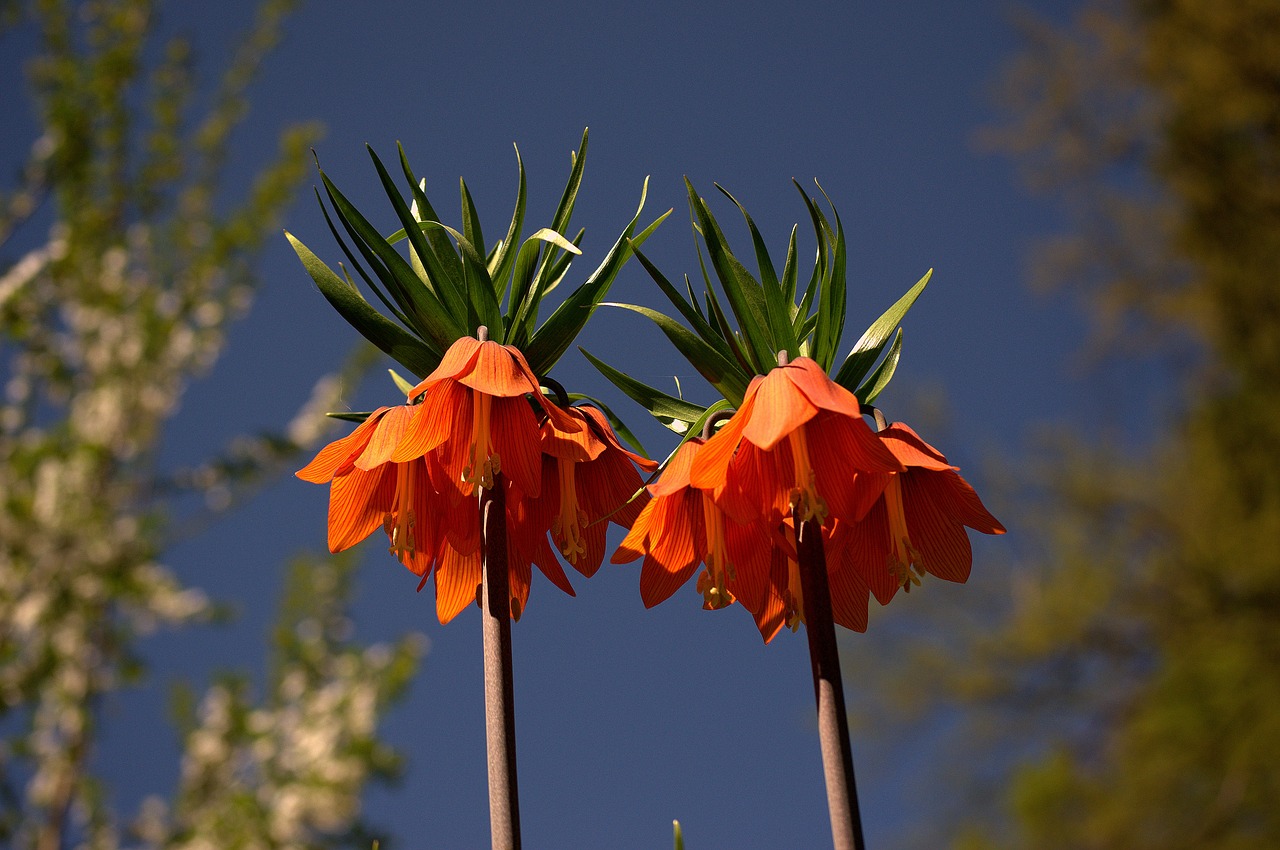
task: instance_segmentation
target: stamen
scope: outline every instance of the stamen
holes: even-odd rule
[[[801,522],[815,520],[822,524],[828,513],[826,504],[816,491],[816,477],[810,463],[804,426],[802,425],[788,435],[795,475],[796,486],[790,491],[789,498],[792,510],[798,514],[797,520]]]
[[[560,493],[560,514],[553,522],[552,532],[564,557],[572,564],[576,564],[578,557],[585,554],[585,544],[580,528],[588,522],[585,513],[579,509],[576,498],[576,488],[574,474],[574,462],[560,458],[557,462]]]
[[[390,539],[389,552],[397,557],[403,563],[406,557],[413,557],[416,553],[416,543],[414,531],[416,520],[412,506],[417,464],[413,462],[397,464],[396,505],[394,516],[390,513],[385,516],[383,526]]]
[[[698,591],[704,595],[704,607],[712,610],[725,607],[735,602],[735,597],[727,588],[727,581],[734,574],[733,566],[729,563],[725,538],[723,513],[715,504],[709,493],[702,491],[702,498],[707,554],[705,560],[706,568],[698,580]]]
[[[900,587],[909,592],[912,585],[920,585],[924,570],[920,562],[920,553],[911,543],[906,521],[901,479],[899,473],[892,473],[884,495],[886,510],[888,517],[891,548],[888,567],[891,573],[897,578]]]
[[[492,397],[473,388],[472,394],[473,406],[473,431],[470,452],[470,463],[463,469],[463,478],[467,483],[488,489],[493,486],[495,475],[500,471],[498,458],[492,451],[491,420]]]

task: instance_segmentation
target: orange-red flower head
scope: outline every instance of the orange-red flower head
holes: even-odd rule
[[[921,439],[915,431],[902,423],[893,423],[877,435],[904,467],[904,471],[892,476],[882,495],[863,520],[852,526],[838,556],[853,566],[864,578],[882,605],[900,588],[910,589],[926,572],[952,582],[966,582],[971,570],[972,551],[965,527],[988,534],[1005,534],[1004,527],[985,507],[974,490],[938,450]]]
[[[647,501],[636,465],[648,471],[656,469],[657,463],[623,448],[602,411],[590,406],[569,407],[566,413],[579,425],[577,430],[567,431],[550,418],[542,425],[542,446],[548,503],[557,505],[550,527],[551,535],[564,558],[583,575],[590,577],[598,570],[603,560],[607,522],[630,529]]]
[[[887,483],[888,475],[902,467],[865,423],[856,397],[834,382],[809,358],[801,357],[752,380],[737,412],[701,451],[689,474],[692,486],[712,491],[719,506],[741,522],[757,520],[779,521],[795,508],[803,520],[826,521],[828,517],[855,520],[866,514]]]
[[[771,541],[766,527],[759,523],[739,523],[723,514],[709,492],[692,487],[689,476],[692,463],[705,444],[696,437],[680,447],[658,481],[648,487],[653,498],[638,515],[630,531],[610,560],[615,563],[627,563],[644,556],[639,585],[646,608],[666,600],[702,566],[697,585],[706,609],[720,609],[738,602],[753,614],[766,641],[772,638],[783,621],[765,608],[769,592]]]

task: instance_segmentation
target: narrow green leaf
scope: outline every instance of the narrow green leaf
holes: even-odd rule
[[[489,267],[491,278],[508,290],[508,318],[512,315],[509,277],[518,252],[513,252],[512,248],[518,241],[523,227],[526,205],[526,177],[518,147],[515,148],[519,175],[517,196],[512,218],[507,233],[490,261]]]
[[[620,371],[592,355],[580,345],[579,350],[589,362],[623,393],[645,409],[664,426],[677,433],[683,434],[704,411],[703,407],[672,396],[654,388]]]
[[[873,322],[854,346],[835,377],[836,382],[851,390],[861,382],[908,311],[927,285],[933,273],[932,268],[892,306]]]
[[[429,301],[419,305],[418,290],[427,289],[427,297],[441,305],[454,325],[465,329],[469,327],[467,304],[457,286],[451,285],[449,274],[441,264],[438,250],[429,244],[425,232],[430,220],[420,222],[415,219],[385,167],[371,146],[366,146],[387,196],[390,200],[411,244],[412,250],[419,256],[429,278],[435,285],[431,288],[424,287],[418,275],[414,273],[415,286],[405,283],[415,304],[424,310],[431,306]],[[400,254],[391,247],[389,242],[379,239],[379,243],[387,246],[390,254],[399,259]],[[445,239],[448,254],[453,254],[453,249]],[[389,268],[398,267],[394,262],[386,262]]]
[[[750,216],[740,202],[719,184],[714,185],[735,204],[743,216],[752,239],[760,275],[760,284],[764,295],[765,319],[775,356],[778,350],[785,349],[791,358],[798,356],[798,348],[790,315],[795,305],[785,297],[783,286],[779,281],[762,237]]]
[[[349,324],[376,346],[421,378],[429,374],[438,366],[443,350],[433,349],[430,343],[414,336],[373,309],[356,290],[338,276],[299,240],[287,232],[286,236],[306,270],[326,299]]]
[[[465,235],[446,225],[436,222],[423,222],[422,226],[427,229],[439,228],[451,235],[457,243],[463,262],[468,317],[467,334],[474,334],[477,327],[483,325],[491,329],[495,338],[501,337],[502,319],[492,282],[488,275],[486,263],[475,245],[469,241]]]
[[[524,350],[531,367],[539,374],[547,374],[577,335],[605,296],[617,275],[631,254],[633,244],[642,245],[671,211],[666,212],[632,239],[633,234],[647,196],[648,179],[646,177],[637,210],[600,265],[586,281],[569,294],[540,328],[530,336],[528,345]]]
[[[802,313],[795,303],[795,297],[798,281],[797,242],[798,225],[793,225],[789,239],[787,253],[782,278],[782,285],[784,297],[790,309],[791,318],[794,322]]]
[[[480,251],[484,251],[486,244],[483,237],[481,223],[472,198],[464,179],[459,178],[460,190],[463,233],[468,241]],[[495,292],[495,297],[500,297],[501,292]]]
[[[402,170],[411,188],[417,221],[443,221],[431,204],[425,192],[425,179],[420,181],[415,177],[403,147],[399,142],[397,148]],[[437,259],[455,288],[460,288],[462,284],[462,266],[446,234],[437,231],[428,234],[428,239],[436,253]],[[441,287],[445,285],[443,281],[432,281]]]
[[[588,128],[585,127],[578,150],[571,155],[572,163],[571,172],[551,224],[551,229],[559,233],[567,231],[582,180],[585,164],[585,159],[588,143]]]
[[[461,325],[455,322],[433,292],[424,286],[403,257],[396,251],[335,186],[322,171],[320,175],[332,203],[345,226],[349,228],[363,256],[372,265],[375,260],[383,264],[386,277],[380,277],[405,310],[414,327],[419,330],[424,339],[429,339],[443,351],[464,332]]]
[[[735,405],[740,404],[746,390],[750,377],[695,334],[669,317],[655,310],[637,305],[607,302],[607,306],[616,306],[636,312],[653,320],[685,358],[698,370],[701,375]]]
[[[407,396],[413,391],[415,384],[407,380],[400,375],[393,369],[389,369],[388,371],[394,383],[401,392]]]
[[[871,404],[888,385],[896,369],[901,353],[903,331],[900,327],[894,337],[893,343],[884,359],[870,377],[863,384],[859,386],[855,394],[861,403]]]
[[[766,372],[776,361],[776,349],[769,333],[764,295],[760,285],[733,255],[705,200],[698,196],[692,184],[686,178],[686,186],[701,228],[701,232],[712,264],[738,325],[738,329],[750,355],[754,372]]]
[[[362,423],[372,415],[374,411],[367,411],[363,412],[327,412],[325,415],[330,418],[358,423]]]
[[[347,258],[350,265],[354,267],[367,286],[379,299],[392,315],[406,327],[412,327],[412,324],[397,305],[393,304],[381,286],[372,279],[356,259],[335,226],[327,208],[317,192],[317,200],[320,206],[322,214],[333,237]],[[344,267],[344,273],[347,277],[348,283],[355,289],[354,285]]]
[[[720,334],[706,321],[698,310],[684,299],[679,292],[653,263],[641,252],[632,246],[635,256],[661,290],[688,322],[696,333],[726,357],[731,356],[730,349]]]

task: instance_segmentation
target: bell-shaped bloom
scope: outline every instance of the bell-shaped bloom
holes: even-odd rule
[[[561,422],[548,418],[542,425],[543,483],[541,501],[552,511],[549,529],[553,540],[567,562],[585,576],[590,577],[598,571],[604,557],[607,525],[612,522],[626,529],[631,528],[647,502],[642,480],[636,467],[652,472],[659,464],[623,448],[602,411],[590,406],[569,407],[565,413],[578,425],[573,431],[564,429]]]
[[[456,499],[474,494],[476,486],[491,487],[496,473],[503,472],[523,495],[536,498],[541,492],[541,460],[539,423],[533,405],[565,432],[579,430],[583,426],[542,395],[539,381],[518,349],[491,341],[462,336],[447,350],[438,367],[411,391],[410,398],[427,393],[391,458],[400,463],[438,450],[442,468],[454,485]]]
[[[758,521],[779,522],[795,508],[802,521],[857,520],[866,514],[901,465],[862,419],[860,404],[854,395],[832,381],[814,360],[802,356],[751,381],[740,408],[699,453],[690,471],[691,486],[713,492],[717,505],[741,522]]]
[[[647,488],[653,498],[643,509],[611,559],[612,563],[629,563],[643,556],[640,580],[641,597],[647,608],[665,601],[702,566],[697,585],[706,609],[719,609],[738,602],[754,615],[766,641],[774,637],[783,620],[775,616],[768,627],[760,618],[769,594],[771,542],[767,528],[759,523],[739,523],[726,516],[713,500],[710,492],[693,488],[689,479],[691,465],[705,443],[695,437],[681,446],[658,480]]]
[[[328,545],[331,552],[340,552],[361,541],[381,526],[389,537],[391,554],[420,576],[428,570],[436,547],[442,508],[435,491],[442,479],[440,470],[422,456],[398,464],[390,458],[412,419],[414,409],[407,405],[379,408],[349,435],[325,446],[296,476],[311,483],[331,483],[328,519]]]
[[[905,471],[892,475],[881,496],[862,521],[853,524],[839,542],[835,560],[860,574],[881,603],[887,603],[899,588],[908,589],[927,573],[952,582],[966,582],[971,570],[972,552],[965,526],[986,534],[1002,534],[1006,531],[945,456],[905,424],[893,423],[877,435],[903,466]]]

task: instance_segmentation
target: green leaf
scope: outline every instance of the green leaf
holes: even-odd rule
[[[492,282],[488,275],[486,262],[477,249],[463,234],[448,226],[437,222],[422,222],[424,229],[440,228],[453,237],[463,258],[464,277],[467,299],[468,335],[474,334],[476,328],[481,325],[491,329],[495,338],[501,336],[502,318]]]
[[[415,384],[407,380],[400,375],[393,369],[389,369],[388,371],[393,381],[397,387],[407,398],[413,391]]]
[[[645,409],[663,425],[678,434],[686,433],[690,426],[706,411],[703,407],[672,396],[654,388],[620,371],[592,355],[580,345],[579,350],[593,366],[622,392]]]
[[[752,239],[760,275],[760,283],[764,298],[765,312],[765,324],[768,329],[775,357],[778,350],[786,350],[790,359],[798,356],[798,347],[791,321],[791,312],[795,305],[785,297],[783,286],[778,279],[763,239],[747,211],[735,197],[716,183],[717,188],[737,206],[744,218]]]
[[[485,245],[480,220],[471,195],[467,188],[464,180],[460,178],[459,182],[460,186],[461,206],[463,233],[468,241],[479,251],[484,251]],[[483,263],[486,268],[486,277],[488,272],[487,263]],[[500,297],[500,293],[495,291],[495,297]]]
[[[684,299],[680,293],[661,272],[642,252],[635,248],[633,243],[633,250],[637,259],[662,291],[689,323],[695,332],[726,357],[732,356],[729,346],[718,331],[707,322],[698,309]]]
[[[870,377],[854,392],[861,403],[871,404],[889,383],[895,371],[900,357],[903,331],[900,327],[896,333],[892,344],[887,355]]]
[[[835,377],[835,381],[851,391],[858,385],[874,363],[906,314],[927,285],[933,273],[932,268],[892,306],[873,322],[854,346]]]
[[[291,234],[286,232],[286,236],[307,271],[326,299],[348,323],[380,349],[403,365],[416,375],[423,377],[434,371],[442,355],[442,350],[433,350],[429,343],[414,336],[379,313],[352,287],[338,276],[311,251]]]
[[[749,376],[690,330],[669,317],[655,310],[637,305],[608,302],[607,306],[614,306],[634,311],[653,320],[685,358],[694,366],[705,379],[735,404],[740,404],[749,382]]]
[[[708,254],[738,324],[738,329],[749,353],[754,373],[765,373],[776,364],[776,348],[767,330],[766,307],[762,288],[729,250],[727,243],[705,201],[697,195],[692,183],[686,178],[687,191],[699,222],[702,236],[708,250]]]
[[[367,411],[363,412],[327,412],[325,415],[330,418],[358,423],[362,423],[372,415],[374,411]]]
[[[403,283],[418,305],[417,293],[425,288],[427,296],[444,310],[454,325],[465,330],[469,329],[467,304],[457,286],[451,284],[450,275],[441,264],[437,250],[428,244],[424,231],[431,221],[417,221],[397,189],[388,172],[372,147],[366,146],[384,189],[393,206],[414,251],[421,260],[434,287],[426,287],[415,271],[412,283]],[[389,241],[379,238],[378,243],[384,246],[390,255],[403,262]],[[389,269],[399,268],[399,264],[392,261],[386,263]],[[453,249],[445,239],[444,244],[449,254],[453,255]],[[425,307],[419,306],[424,309],[431,309],[431,303],[427,301]]]
[[[397,148],[402,170],[410,185],[417,221],[442,221],[425,194],[425,179],[420,181],[415,176],[409,163],[403,146],[398,143]],[[428,233],[428,239],[436,253],[437,259],[455,288],[460,288],[462,280],[462,266],[446,235],[439,232]],[[444,279],[432,282],[444,287]],[[390,240],[394,244],[394,239]]]
[[[631,238],[643,208],[647,194],[648,179],[646,177],[637,211],[594,273],[582,284],[568,295],[541,327],[532,335],[524,351],[530,365],[537,374],[546,374],[564,353],[600,303],[631,253],[631,246],[643,244],[670,212],[670,209],[652,223],[633,239]]]
[[[509,277],[517,255],[511,250],[518,240],[523,226],[526,206],[526,177],[519,151],[517,146],[516,153],[519,176],[517,196],[512,218],[506,236],[500,243],[490,262],[489,270],[492,279],[508,289],[508,318],[512,315]]]
[[[379,276],[402,307],[415,328],[442,351],[464,333],[462,326],[453,319],[433,292],[425,287],[404,258],[396,251],[335,186],[322,171],[320,176],[335,210],[352,235],[365,259],[378,270],[377,262],[384,265]]]

